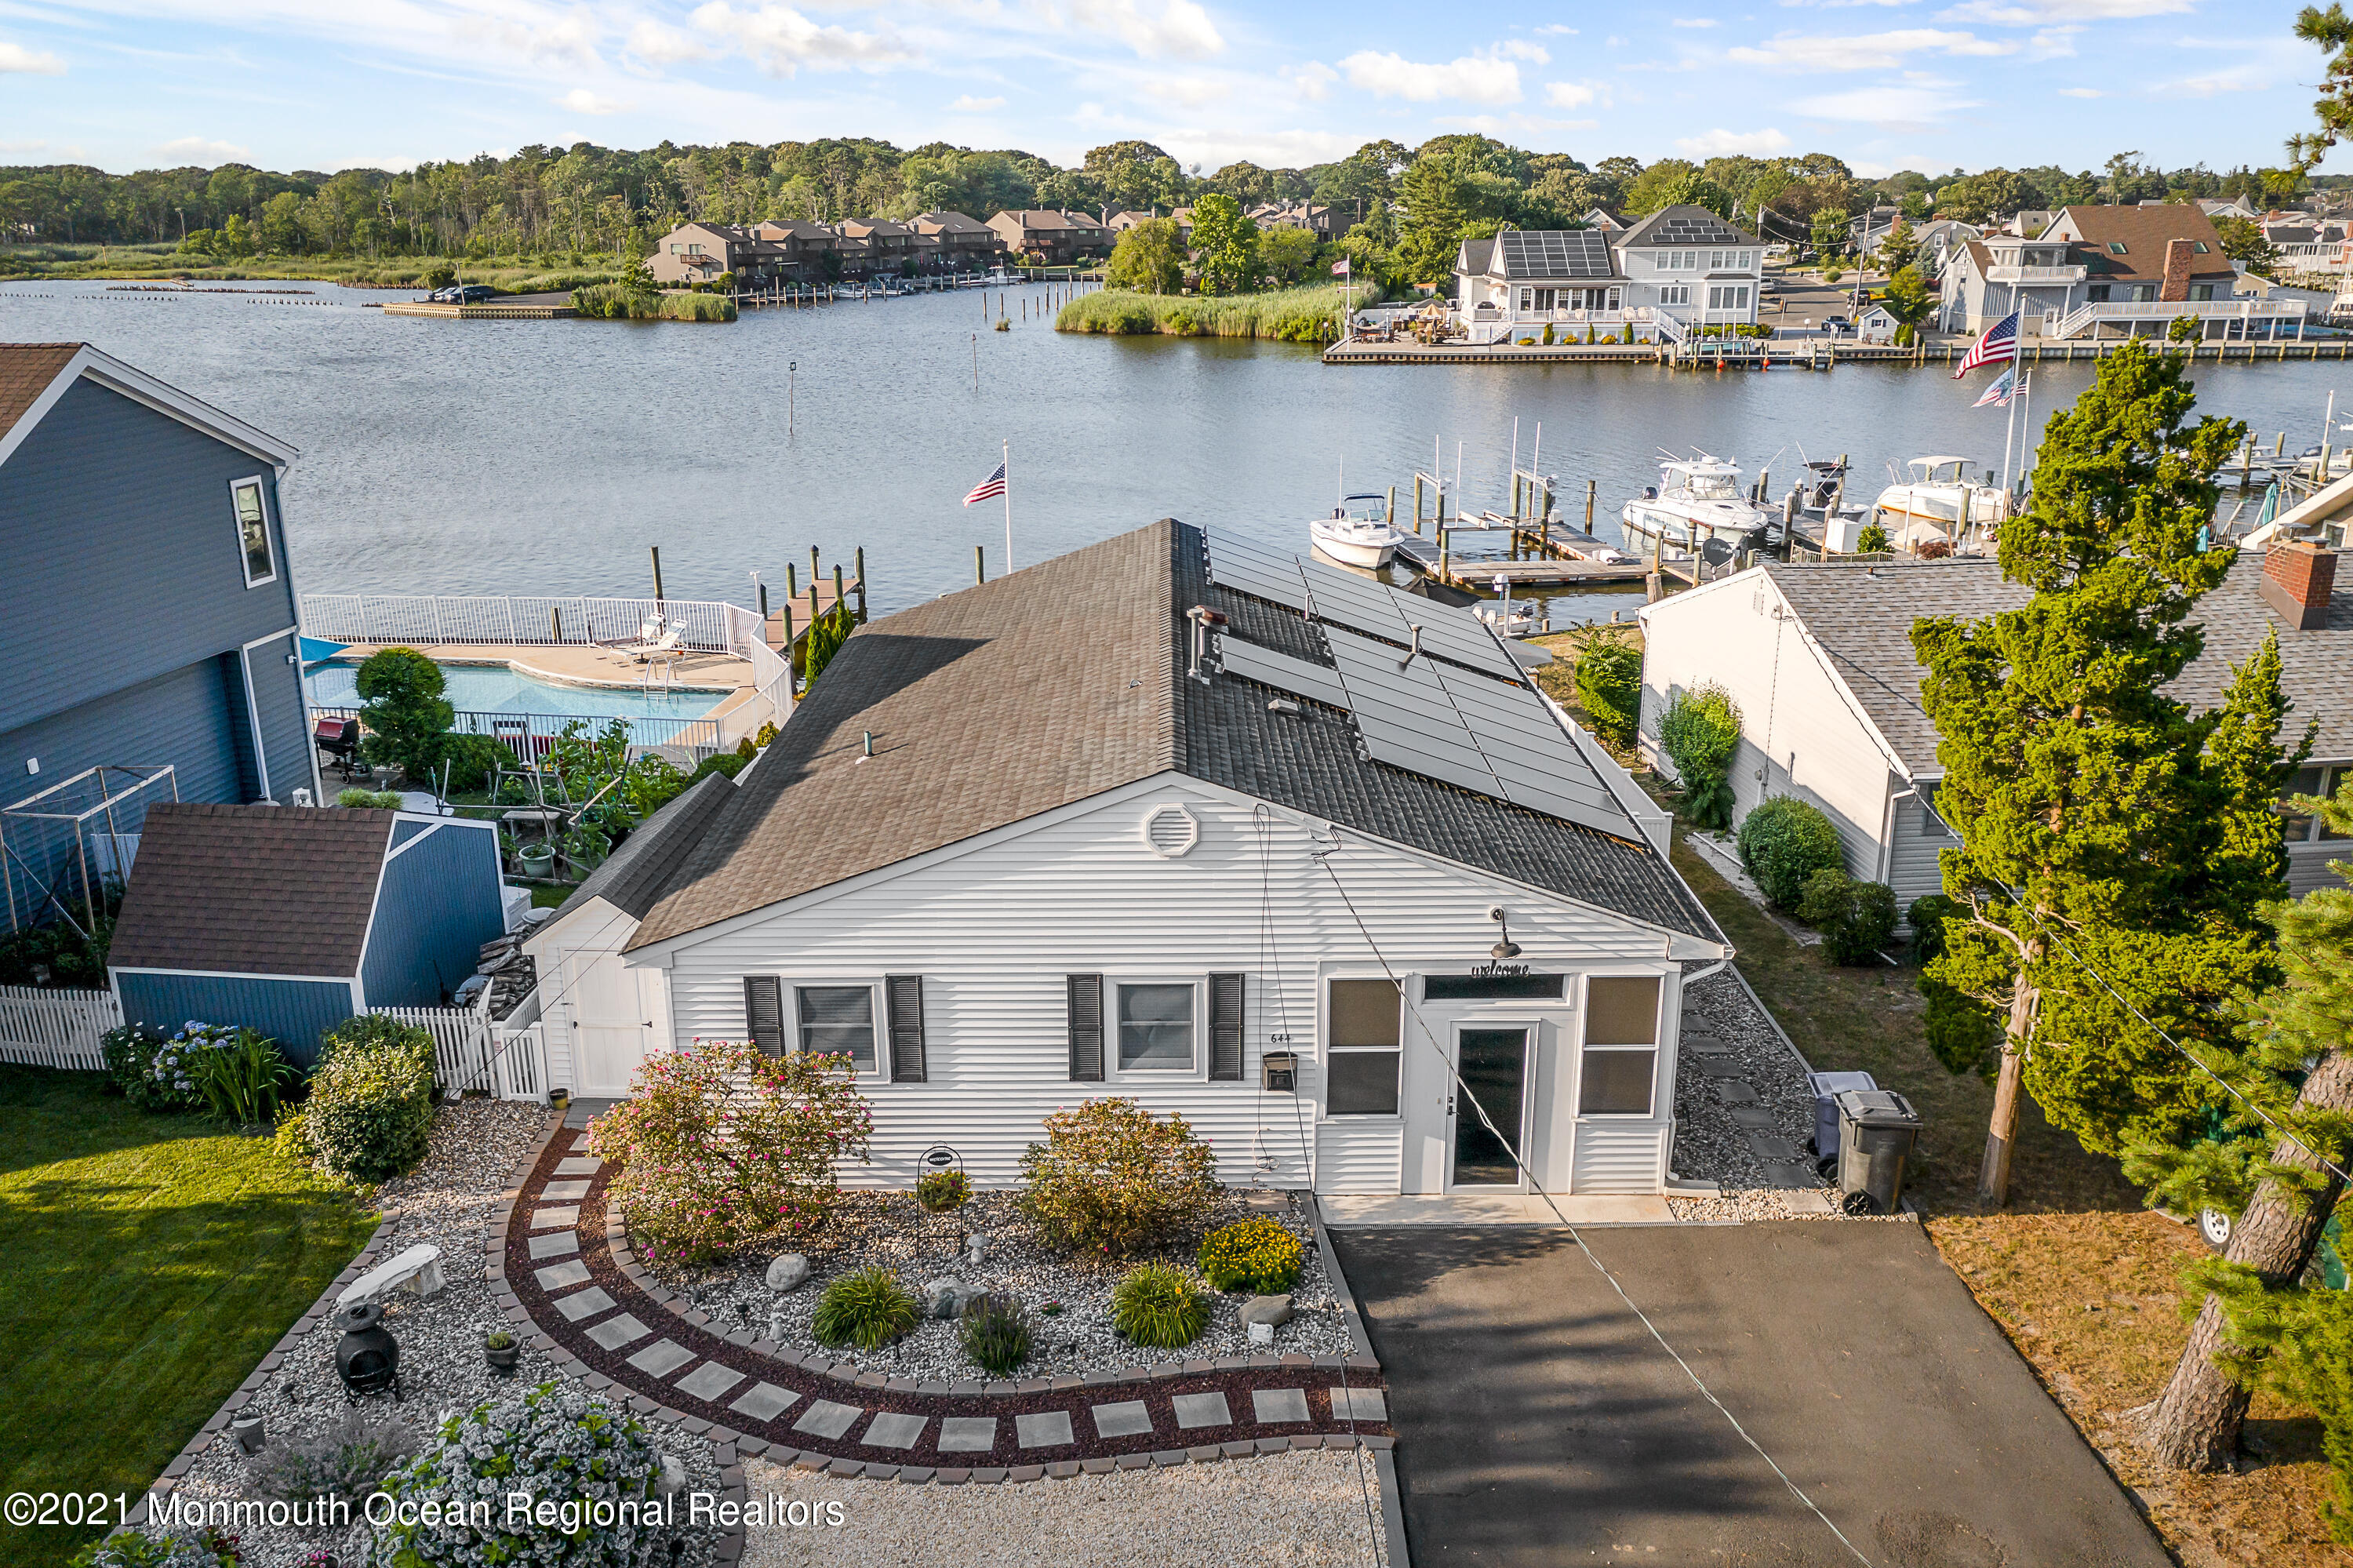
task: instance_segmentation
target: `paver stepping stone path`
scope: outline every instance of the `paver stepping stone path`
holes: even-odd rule
[[[1172,1402],[1178,1426],[1187,1429],[1231,1425],[1232,1419],[1223,1393],[1211,1392],[1199,1393],[1176,1395]]]
[[[1736,1060],[1706,1056],[1703,1055],[1694,1065],[1702,1074],[1709,1077],[1721,1080],[1740,1080],[1747,1068]]]
[[[731,1391],[745,1380],[744,1374],[733,1371],[715,1361],[707,1361],[692,1372],[678,1380],[676,1386],[679,1390],[711,1403],[718,1403]]]
[[[1070,1446],[1075,1443],[1070,1414],[1064,1410],[1046,1413],[1019,1414],[1016,1419],[1018,1443],[1020,1447],[1027,1448]]]
[[[539,1195],[549,1201],[576,1201],[587,1198],[592,1183],[586,1180],[549,1181]]]
[[[1728,1106],[1755,1104],[1759,1097],[1756,1090],[1746,1083],[1720,1079],[1713,1085],[1719,1101]]]
[[[543,1290],[551,1292],[588,1283],[592,1277],[586,1265],[575,1257],[564,1263],[537,1270],[533,1277]]]
[[[614,1298],[600,1286],[554,1298],[554,1306],[566,1319],[574,1322],[610,1310],[616,1304]]]
[[[839,1438],[864,1412],[858,1407],[820,1399],[814,1402],[793,1425],[794,1429],[830,1438]]]
[[[533,1213],[532,1224],[534,1230],[562,1227],[567,1229],[575,1228],[578,1221],[578,1206],[569,1205],[539,1208]]]
[[[627,1363],[657,1378],[663,1378],[695,1359],[693,1352],[667,1339],[663,1339],[628,1357]]]
[[[992,1417],[951,1416],[942,1419],[938,1446],[942,1452],[986,1452],[995,1446],[997,1421]]]
[[[555,1174],[560,1177],[590,1177],[597,1173],[601,1167],[602,1161],[593,1157],[573,1157],[560,1160],[555,1169]]]
[[[535,1259],[551,1257],[577,1253],[580,1248],[576,1231],[567,1230],[530,1236],[528,1245],[530,1255]]]
[[[895,1449],[910,1449],[915,1446],[928,1424],[928,1418],[920,1415],[898,1413],[882,1413],[876,1415],[869,1425],[861,1440],[868,1446]]]
[[[762,1381],[751,1390],[733,1402],[728,1408],[756,1421],[770,1422],[800,1398],[799,1394]]]
[[[1260,1424],[1305,1423],[1311,1419],[1304,1391],[1300,1389],[1258,1389],[1252,1391],[1253,1419]]]
[[[1331,1392],[1335,1418],[1378,1422],[1387,1421],[1385,1397],[1381,1391],[1375,1389],[1334,1388]]]
[[[588,1328],[587,1334],[591,1340],[608,1350],[616,1350],[646,1337],[652,1330],[633,1314],[625,1313]]]
[[[1727,1112],[1736,1125],[1746,1129],[1778,1129],[1782,1125],[1779,1114],[1763,1106],[1730,1106]]]
[[[1092,1413],[1098,1436],[1104,1437],[1120,1437],[1148,1434],[1153,1430],[1153,1422],[1147,1407],[1142,1401],[1094,1405]]]

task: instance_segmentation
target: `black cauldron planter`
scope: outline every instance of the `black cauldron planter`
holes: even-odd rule
[[[384,1309],[376,1301],[364,1299],[340,1309],[331,1323],[342,1334],[335,1347],[335,1365],[350,1402],[355,1404],[359,1396],[389,1389],[396,1402],[402,1398],[398,1371],[399,1349],[392,1335],[383,1326]]]

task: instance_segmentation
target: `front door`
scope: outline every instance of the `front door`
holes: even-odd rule
[[[1510,1188],[1523,1185],[1523,1176],[1514,1156],[1524,1148],[1523,1116],[1532,1030],[1527,1024],[1504,1026],[1456,1026],[1455,1038],[1459,1081],[1451,1097],[1453,1122],[1451,1188]]]

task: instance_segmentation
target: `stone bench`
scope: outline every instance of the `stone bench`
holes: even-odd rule
[[[338,1306],[345,1308],[362,1300],[378,1300],[395,1290],[404,1288],[419,1297],[430,1298],[448,1287],[441,1265],[440,1248],[429,1244],[421,1244],[406,1249],[353,1283],[338,1298]]]

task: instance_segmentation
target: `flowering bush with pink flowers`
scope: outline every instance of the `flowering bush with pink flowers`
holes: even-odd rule
[[[650,1058],[639,1069],[631,1097],[601,1116],[590,1129],[594,1152],[618,1167],[608,1186],[650,1263],[705,1264],[757,1239],[804,1234],[822,1224],[839,1192],[836,1165],[846,1158],[866,1159],[872,1111],[855,1086],[855,1066],[849,1055],[798,1053],[772,1058],[747,1043],[721,1042]]]

